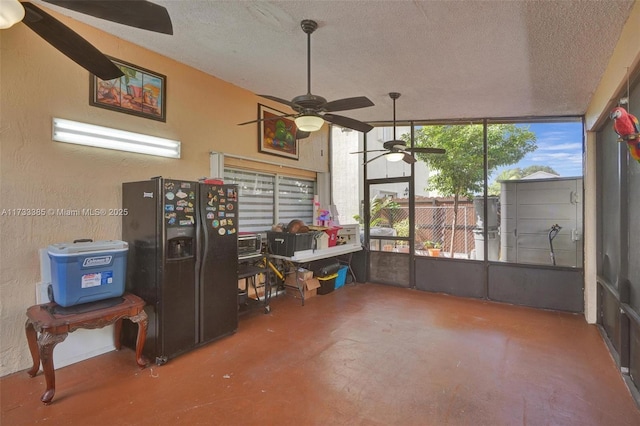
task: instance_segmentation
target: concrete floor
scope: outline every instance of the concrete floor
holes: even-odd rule
[[[43,374],[30,379],[24,371],[0,378],[1,425],[155,425],[268,424],[290,425],[604,425],[631,426],[640,425],[640,414],[595,326],[587,325],[581,315],[544,311],[371,284],[349,284],[335,292],[308,300],[304,307],[290,295],[274,298],[270,315],[255,312],[241,318],[238,332],[161,365],[138,369],[131,349],[108,353],[56,371],[56,394],[52,404],[45,407],[39,399],[45,388]]]

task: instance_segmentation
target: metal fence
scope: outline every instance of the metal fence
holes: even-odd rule
[[[439,256],[462,258],[469,258],[475,246],[474,241],[475,215],[473,206],[466,203],[458,206],[457,218],[454,231],[454,209],[453,205],[433,206],[415,206],[415,245],[417,254],[428,255],[429,245],[434,245],[440,249]]]
[[[424,199],[416,200],[415,207],[415,250],[418,255],[430,255],[460,258],[474,258],[476,239],[479,231],[476,227],[476,220],[473,202],[465,200],[458,203],[458,209],[457,218],[454,229],[454,209],[453,200],[445,199]],[[398,198],[396,206],[372,212],[370,234],[375,237],[387,236],[409,237],[409,221],[408,200]],[[387,239],[382,240],[372,239],[370,248],[374,250],[408,252],[408,241]]]

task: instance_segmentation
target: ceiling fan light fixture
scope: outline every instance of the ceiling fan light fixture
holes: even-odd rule
[[[313,132],[321,129],[324,123],[324,119],[318,115],[301,115],[294,119],[296,125],[299,130],[309,132]]]
[[[404,157],[404,153],[400,152],[393,152],[391,153],[386,155],[387,161],[392,162],[397,162],[402,161]]]
[[[9,28],[15,24],[22,21],[25,15],[25,11],[24,8],[18,0],[0,0],[0,29],[5,29]]]

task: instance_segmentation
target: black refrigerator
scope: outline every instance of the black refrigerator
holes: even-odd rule
[[[237,245],[238,193],[236,185],[221,185],[161,178],[154,178],[147,181],[122,183],[123,209],[122,240],[129,243],[127,266],[126,290],[143,298],[147,304],[145,308],[149,321],[143,353],[150,361],[160,365],[171,359],[196,347],[235,332],[238,326],[237,279]],[[135,348],[137,327],[124,321],[122,341],[125,345]]]

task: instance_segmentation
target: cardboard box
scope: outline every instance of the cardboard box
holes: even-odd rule
[[[248,297],[252,299],[256,299],[261,298],[265,295],[265,288],[266,287],[262,286],[257,287],[257,293],[256,295],[256,290],[254,290],[253,286],[249,285],[248,293]]]
[[[321,287],[319,280],[315,278],[312,278],[305,281],[302,288],[304,297],[305,300],[309,298],[313,297],[317,295],[317,289]],[[286,293],[296,298],[300,298],[301,297],[299,289],[292,287],[286,287]]]
[[[303,268],[298,268],[298,270],[293,272],[288,273],[285,278],[285,284],[287,285],[296,286],[296,278],[300,281],[305,281],[313,278],[313,271],[308,270]]]
[[[256,283],[257,289],[257,296],[256,291],[247,278],[239,279],[238,282],[238,287],[239,291],[246,292],[249,298],[255,299],[262,298],[265,294],[265,283],[264,274],[260,274],[256,277],[257,281]]]
[[[297,298],[300,298],[300,288],[302,291],[305,299],[316,296],[317,294],[317,289],[321,287],[319,280],[313,277],[313,272],[301,268],[296,271],[286,275],[285,280],[286,290],[287,294],[291,295]]]

